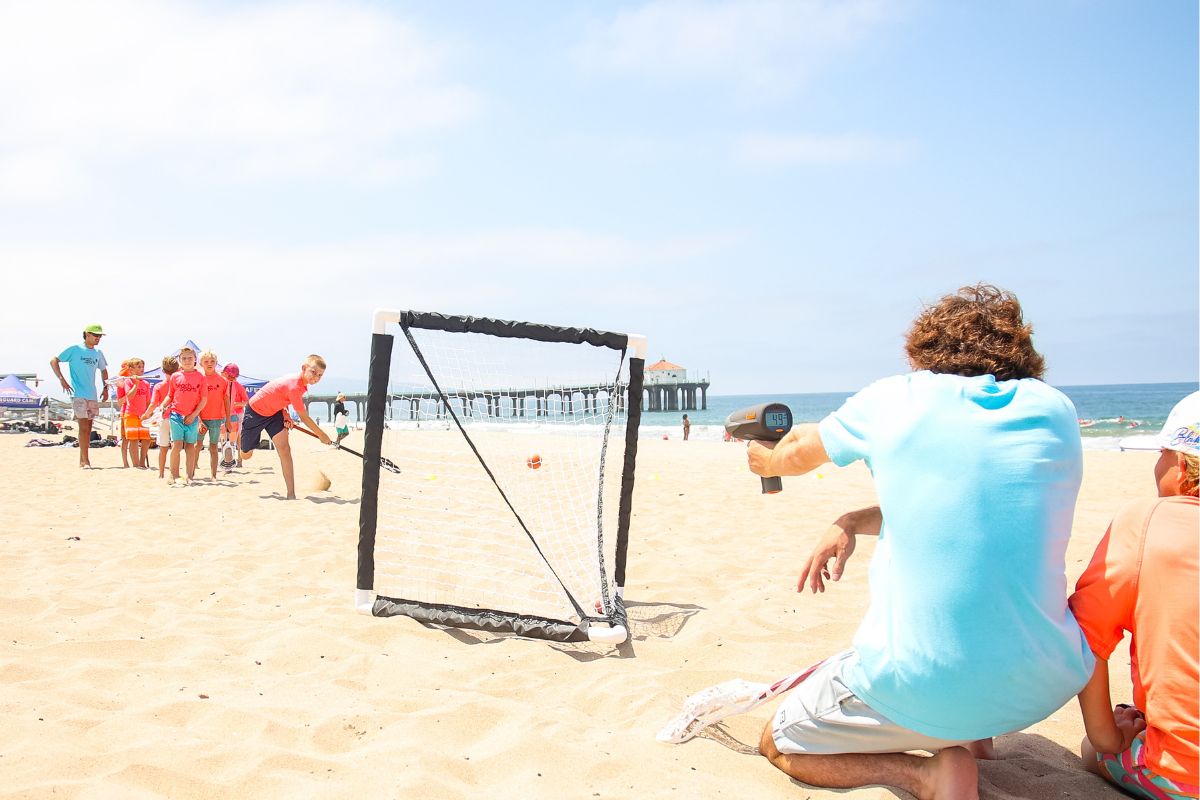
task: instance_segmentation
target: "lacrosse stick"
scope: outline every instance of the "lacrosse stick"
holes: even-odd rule
[[[401,469],[391,460],[380,456],[379,461],[381,468],[396,474],[401,474]],[[334,447],[349,454],[356,456],[361,459],[365,460],[364,454],[355,450],[337,443],[333,443]],[[293,425],[291,429],[300,431],[314,438],[319,438],[313,433],[300,425]]]
[[[735,679],[709,687],[694,694],[685,701],[683,711],[660,730],[656,737],[659,742],[676,744],[685,742],[696,736],[706,727],[734,715],[745,713],[790,690],[807,678],[821,663],[787,676],[772,684],[748,682],[742,679]]]

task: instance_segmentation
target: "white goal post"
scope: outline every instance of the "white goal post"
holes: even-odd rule
[[[428,623],[565,641],[619,643],[629,636],[623,594],[646,345],[646,337],[595,330],[428,312],[380,310],[374,316],[366,414],[356,600],[358,610],[378,616],[406,615]]]

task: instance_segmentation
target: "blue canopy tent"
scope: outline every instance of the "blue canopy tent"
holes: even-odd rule
[[[0,408],[33,409],[41,408],[47,404],[47,400],[32,389],[14,374],[10,374],[0,381]]]
[[[49,399],[37,393],[14,374],[9,374],[0,383],[0,409],[12,409],[20,411],[33,411],[39,423],[42,421],[42,412],[45,411],[48,419],[48,411]]]

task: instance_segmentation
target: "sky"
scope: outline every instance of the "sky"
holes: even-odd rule
[[[664,357],[711,381],[711,394],[848,391],[904,369],[902,335],[920,308],[963,285],[986,280],[1018,294],[1056,385],[1196,381],[1199,361],[1197,4],[1189,0],[1009,0],[989,4],[948,0],[651,0],[647,2],[361,2],[198,2],[127,0],[34,3],[0,0],[0,258],[7,302],[0,318],[0,370],[52,376],[47,362],[97,322],[109,332],[101,346],[110,364],[135,355],[153,364],[189,337],[258,378],[294,372],[310,351],[328,359],[327,389],[366,376],[373,310],[405,308],[646,334],[651,362]]]

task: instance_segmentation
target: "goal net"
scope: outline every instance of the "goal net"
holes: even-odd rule
[[[621,642],[628,635],[622,596],[642,390],[645,338],[602,331],[420,312],[379,311],[375,316],[367,402],[356,604],[376,616],[405,615],[430,623],[566,641]]]

